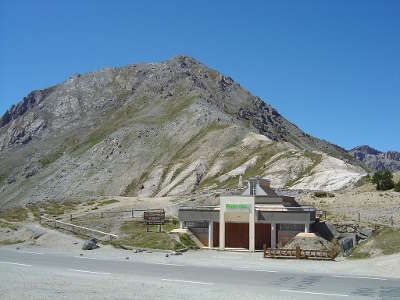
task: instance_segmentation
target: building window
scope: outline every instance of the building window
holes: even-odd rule
[[[279,224],[279,231],[290,231],[299,232],[303,232],[305,228],[305,225],[303,224]]]
[[[250,195],[256,195],[256,182],[254,181],[250,181]]]

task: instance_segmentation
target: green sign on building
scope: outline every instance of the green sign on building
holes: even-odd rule
[[[249,207],[249,205],[247,204],[226,204],[225,208],[228,209],[248,209]]]

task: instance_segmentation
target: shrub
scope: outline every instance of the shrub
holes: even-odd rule
[[[393,176],[393,175],[390,171],[386,170],[380,170],[373,174],[372,179],[371,178],[372,183],[376,184],[376,189],[379,190],[383,190],[383,191],[391,189],[394,187]]]
[[[394,189],[396,192],[400,192],[400,181],[396,183],[394,187]]]

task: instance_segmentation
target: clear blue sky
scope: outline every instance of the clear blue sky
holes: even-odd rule
[[[347,148],[362,144],[368,144],[381,150],[400,150],[400,1],[337,1],[226,1],[13,1],[1,0],[0,5],[0,114],[32,90],[47,87],[67,79],[71,74],[90,71],[106,66],[118,66],[138,62],[163,60],[177,54],[186,54],[230,76],[251,92],[271,104],[285,117],[309,133]]]

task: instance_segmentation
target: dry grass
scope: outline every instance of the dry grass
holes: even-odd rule
[[[0,210],[0,218],[9,222],[21,222],[27,219],[28,215],[28,213],[26,209],[21,207],[15,207],[17,208],[12,208]]]

